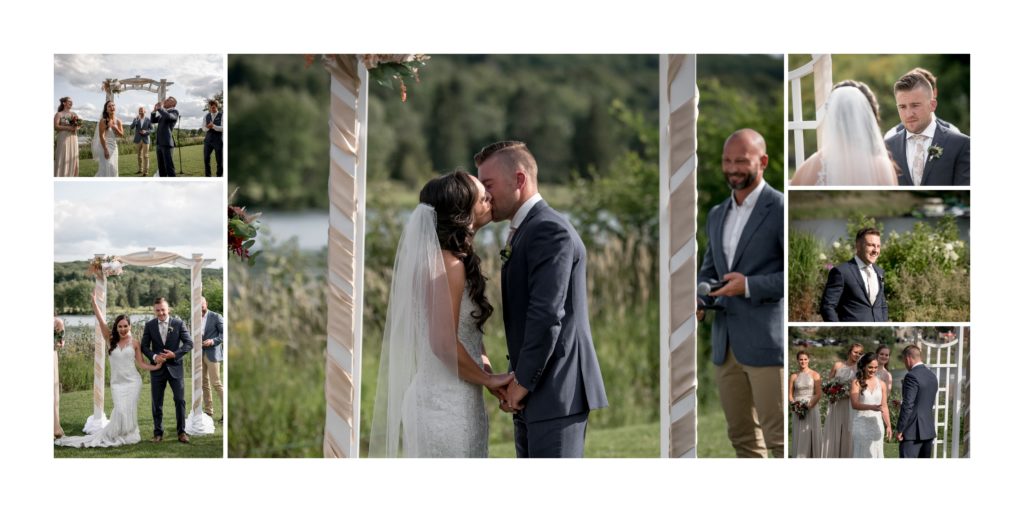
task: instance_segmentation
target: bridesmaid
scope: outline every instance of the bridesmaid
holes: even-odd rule
[[[64,436],[64,432],[61,426],[59,415],[60,391],[59,366],[58,350],[64,346],[64,341],[65,327],[63,321],[54,315],[54,333],[53,356],[54,382],[54,438],[57,439]]]
[[[829,458],[851,458],[853,453],[850,398],[846,397],[828,405],[824,429],[824,439],[822,453],[822,457]],[[846,360],[835,363],[830,372],[830,379],[838,379],[849,386],[856,374],[858,361],[863,353],[863,345],[855,343],[848,348]]]
[[[821,458],[822,440],[820,410],[818,405],[822,396],[821,377],[817,372],[809,368],[809,355],[804,350],[797,353],[798,371],[792,374],[789,383],[789,402],[802,401],[807,402],[808,412],[802,420],[794,412],[791,424],[793,428],[793,449],[790,454],[790,458]]]
[[[886,390],[892,390],[892,378],[888,368],[891,352],[890,347],[884,344],[880,344],[876,354],[879,367],[876,376],[886,384]]]
[[[70,177],[79,175],[79,152],[77,135],[80,125],[73,122],[79,117],[70,110],[73,104],[71,97],[62,97],[53,121],[54,128],[57,132],[54,159],[54,177]]]

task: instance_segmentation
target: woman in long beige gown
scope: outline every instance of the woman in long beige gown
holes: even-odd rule
[[[853,454],[851,411],[850,399],[846,397],[828,405],[824,427],[822,457],[829,458],[850,458]],[[855,376],[857,369],[857,363],[864,351],[863,346],[858,343],[854,343],[847,352],[847,357],[845,361],[836,362],[830,372],[830,378],[839,380],[849,385]]]
[[[809,356],[804,350],[797,353],[798,371],[792,374],[789,381],[789,397],[790,403],[801,401],[806,403],[808,410],[804,418],[800,418],[796,413],[792,414],[791,426],[793,433],[793,439],[790,458],[817,458],[821,456],[822,441],[821,422],[819,403],[822,396],[821,379],[820,375],[809,367]]]

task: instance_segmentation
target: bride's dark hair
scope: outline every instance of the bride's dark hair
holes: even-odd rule
[[[109,126],[110,120],[110,115],[108,110],[107,107],[109,104],[114,103],[113,100],[110,100],[106,101],[103,107],[102,115],[102,119],[107,121]]]
[[[441,249],[450,251],[463,262],[466,274],[466,281],[470,296],[477,309],[472,315],[479,330],[483,333],[483,325],[492,314],[494,309],[485,295],[486,279],[481,270],[480,259],[474,252],[473,241],[475,233],[473,229],[473,209],[478,199],[478,190],[471,176],[463,171],[455,171],[433,179],[426,183],[420,193],[419,201],[434,207],[436,214],[436,230]]]
[[[123,320],[127,322],[130,330],[131,325],[130,321],[127,315],[121,314],[116,317],[111,330],[111,334],[110,341],[108,349],[108,355],[112,354],[113,350],[117,347],[121,338],[120,337],[117,326]]]
[[[873,352],[866,352],[859,360],[857,364],[858,371],[857,369],[856,379],[860,386],[860,394],[863,395],[867,389],[866,366],[877,359],[877,355]]]

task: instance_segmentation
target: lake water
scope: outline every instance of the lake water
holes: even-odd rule
[[[810,233],[827,244],[831,243],[845,237],[847,233],[847,219],[815,219],[813,220],[795,220],[790,222],[790,231],[798,230]],[[882,224],[885,232],[883,242],[891,233],[896,232],[903,234],[911,231],[914,225],[920,222],[924,222],[935,226],[940,222],[938,218],[919,219],[910,217],[886,217],[875,219]],[[959,232],[959,238],[967,244],[970,244],[970,219],[961,217],[957,221]]]

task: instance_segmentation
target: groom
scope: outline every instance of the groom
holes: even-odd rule
[[[172,136],[172,131],[178,119],[179,115],[176,109],[176,99],[171,95],[163,103],[157,102],[151,115],[151,123],[157,123],[156,134],[156,152],[159,175],[163,177],[175,177],[176,175],[173,157],[174,140]]]
[[[898,421],[895,429],[897,439],[900,443],[899,450],[899,458],[931,458],[932,445],[936,432],[933,410],[938,388],[937,376],[922,363],[921,352],[917,346],[909,345],[902,351],[902,361],[908,372],[903,378],[902,387],[903,400]]]
[[[510,234],[501,253],[503,261],[501,276],[503,315],[510,366],[516,376],[505,391],[500,408],[513,413],[516,453],[519,458],[583,457],[588,411],[608,406],[603,381],[589,327],[586,280],[586,250],[576,231],[565,217],[548,206],[538,193],[536,161],[524,142],[504,141],[485,146],[474,158],[479,177],[492,201],[492,214],[495,221],[510,220]]]
[[[146,323],[141,343],[142,352],[154,364],[163,361],[163,366],[159,369],[151,372],[152,413],[154,422],[154,435],[153,442],[161,442],[163,438],[162,420],[163,414],[162,409],[166,384],[170,384],[174,399],[176,426],[179,442],[188,443],[190,439],[185,432],[185,409],[183,358],[193,347],[193,342],[185,325],[179,318],[169,318],[169,305],[164,297],[158,297],[154,303],[155,318]]]
[[[953,131],[948,126],[938,122],[934,114],[937,104],[931,84],[922,74],[912,71],[899,79],[893,87],[899,116],[905,129],[899,130],[885,142],[895,161],[902,171],[899,177],[899,186],[970,186],[970,137]]]
[[[887,303],[885,297],[884,270],[876,264],[881,249],[880,232],[872,227],[860,229],[856,236],[856,253],[853,259],[834,267],[830,270],[820,303],[819,312],[825,322],[885,322],[889,320]]]

